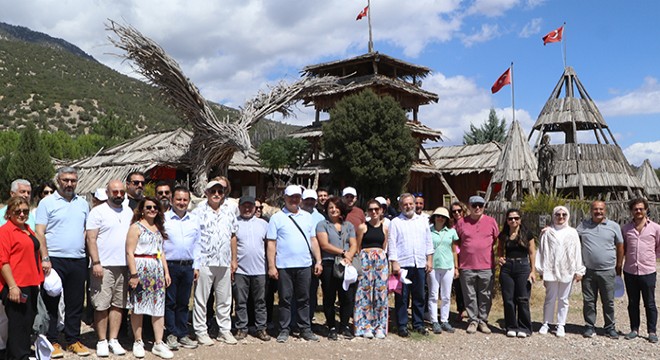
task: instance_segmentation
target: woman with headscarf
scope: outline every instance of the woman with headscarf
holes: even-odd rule
[[[569,297],[573,280],[580,281],[586,270],[582,260],[580,239],[576,230],[569,226],[569,210],[563,206],[558,206],[553,209],[553,224],[542,231],[539,242],[539,248],[536,255],[536,270],[543,277],[546,294],[544,305],[544,317],[543,324],[539,331],[542,335],[547,334],[555,313],[555,304],[557,304],[557,323],[556,336],[561,337],[565,336],[564,328],[569,306]]]

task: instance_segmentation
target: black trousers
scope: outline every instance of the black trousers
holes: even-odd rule
[[[56,271],[62,281],[65,307],[65,325],[64,329],[65,339],[68,344],[74,343],[80,340],[80,335],[81,319],[85,295],[85,283],[88,271],[86,258],[76,259],[67,258],[51,257],[52,271]],[[60,296],[54,297],[49,296],[45,291],[42,291],[42,297],[50,318],[47,336],[48,340],[52,343],[59,343],[59,334],[57,329],[58,315],[58,309]]]
[[[640,310],[639,306],[640,300],[640,294],[643,301],[646,313],[647,325],[647,329],[648,333],[656,333],[657,320],[658,314],[655,299],[656,276],[656,272],[645,275],[635,275],[624,272],[624,278],[626,290],[629,299],[628,308],[631,330],[638,331],[640,326]]]
[[[504,307],[505,322],[507,331],[525,332],[530,336],[532,333],[530,307],[529,301],[531,289],[531,284],[528,280],[531,269],[528,259],[507,259],[505,263],[500,270],[500,282]]]
[[[335,300],[338,296],[340,305],[340,325],[342,329],[348,327],[350,319],[353,315],[357,282],[350,285],[347,291],[342,288],[343,279],[336,278],[333,274],[333,270],[334,260],[324,260],[322,263],[323,267],[322,278],[323,304],[323,309],[326,319],[326,325],[330,328],[336,327],[335,306]]]
[[[290,330],[292,315],[292,303],[296,303],[296,320],[298,327],[301,332],[311,328],[311,322],[309,308],[309,296],[312,271],[311,267],[304,267],[302,268],[294,268],[278,269],[279,275],[278,287],[279,299],[278,305],[279,309],[279,322],[281,330]]]
[[[21,292],[27,296],[26,303],[18,303],[10,301],[7,294],[3,290],[3,301],[8,322],[9,327],[6,351],[6,360],[12,360],[16,359],[25,360],[32,356],[30,336],[32,332],[32,327],[37,311],[37,299],[39,291],[39,286],[20,287]]]

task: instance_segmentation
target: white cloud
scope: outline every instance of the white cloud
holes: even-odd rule
[[[660,141],[656,141],[652,142],[640,143],[635,143],[629,146],[623,150],[624,153],[629,162],[634,165],[637,166],[641,165],[645,159],[649,159],[651,163],[654,168],[660,168]]]
[[[655,114],[660,113],[660,85],[655,77],[645,77],[643,84],[639,88],[632,91],[605,101],[598,102],[597,106],[605,117],[647,114]]]
[[[476,14],[483,15],[491,17],[495,17],[503,15],[506,11],[512,8],[520,3],[520,0],[475,0],[471,7],[468,10],[468,14]]]
[[[519,33],[519,37],[526,38],[528,38],[539,33],[541,29],[542,19],[540,18],[535,18],[531,20],[526,24],[525,24],[521,31]]]
[[[470,35],[464,35],[461,40],[466,47],[470,47],[476,43],[485,42],[498,37],[501,36],[499,25],[495,24],[482,24],[480,30]]]

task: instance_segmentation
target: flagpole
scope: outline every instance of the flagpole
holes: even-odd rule
[[[368,7],[367,15],[368,21],[369,35],[368,52],[370,53],[374,52],[373,45],[372,34],[371,19],[371,15],[372,9],[370,4],[370,0],[368,0],[368,2],[367,9]]]
[[[565,37],[566,26],[566,22],[564,22],[563,26],[562,35],[563,53],[563,58],[564,68],[566,68],[567,64],[567,58],[566,53],[567,53]]]
[[[513,62],[511,62],[511,68],[510,66],[511,72],[511,91],[512,111],[512,117],[514,123],[515,121],[515,110],[514,91],[514,79]]]

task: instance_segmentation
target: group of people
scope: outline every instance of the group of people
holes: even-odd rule
[[[354,187],[345,187],[339,196],[330,196],[326,190],[309,190],[293,184],[284,189],[284,207],[266,220],[262,216],[263,205],[252,196],[243,196],[236,202],[229,200],[230,180],[222,176],[211,179],[205,187],[205,199],[191,211],[191,193],[186,187],[157,182],[154,196],[144,196],[145,174],[132,171],[125,180],[110,180],[92,208],[76,191],[79,176],[73,167],[59,168],[55,184],[40,187],[37,211],[30,211],[31,185],[23,179],[12,182],[10,197],[4,210],[7,223],[0,228],[0,292],[4,306],[0,306],[0,348],[5,345],[7,359],[27,359],[30,355],[30,337],[38,311],[48,319],[47,337],[53,347],[52,359],[65,356],[58,326],[59,307],[64,303],[63,330],[67,350],[83,357],[91,353],[80,341],[81,316],[87,291],[87,304],[93,306],[97,357],[127,353],[117,339],[129,308],[133,338],[132,355],[144,358],[143,317],[150,318],[154,341],[151,352],[162,358],[172,358],[174,349],[213,345],[206,318],[213,312],[219,329],[216,341],[232,345],[248,336],[251,323],[254,337],[269,342],[268,325],[272,321],[273,291],[278,291],[278,342],[286,342],[294,331],[307,341],[319,341],[311,326],[320,281],[328,340],[357,337],[384,339],[388,335],[388,292],[395,292],[395,324],[400,337],[410,336],[408,309],[412,303],[412,330],[428,336],[425,320],[430,321],[432,333],[455,332],[449,321],[450,295],[454,288],[459,313],[467,313],[467,334],[492,332],[488,324],[495,267],[499,266],[507,336],[524,338],[532,334],[529,300],[532,283],[541,275],[547,292],[540,334],[547,334],[555,324],[555,335],[564,336],[570,290],[574,280],[583,282],[585,337],[595,334],[596,302],[600,293],[605,315],[605,335],[616,339],[613,302],[615,277],[624,273],[632,328],[625,338],[632,339],[639,335],[639,299],[643,297],[647,318],[648,341],[656,342],[655,259],[660,253],[660,226],[647,218],[648,203],[642,198],[630,202],[633,221],[623,227],[606,218],[605,203],[596,200],[591,206],[592,218],[570,228],[568,208],[559,206],[553,210],[553,224],[543,230],[538,239],[522,225],[520,209],[508,210],[502,232],[494,218],[484,214],[485,198],[470,196],[469,207],[457,201],[448,208],[438,207],[430,216],[423,213],[424,199],[406,192],[398,197],[400,212],[394,212],[387,198],[379,197],[366,201],[366,212],[357,205],[358,195]],[[193,336],[189,335],[188,320],[191,295]],[[339,302],[339,322],[336,318],[335,302]],[[232,306],[236,316],[232,333]]]

